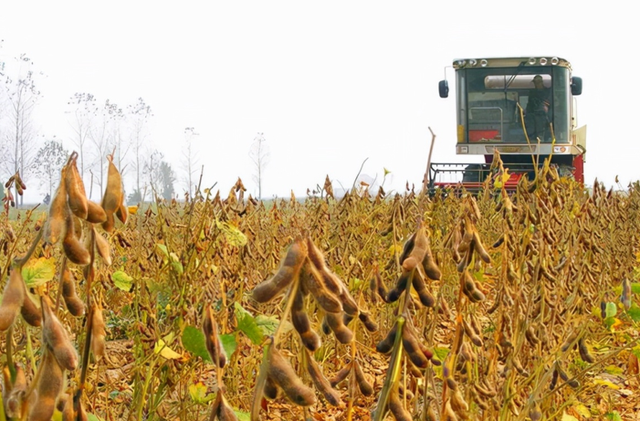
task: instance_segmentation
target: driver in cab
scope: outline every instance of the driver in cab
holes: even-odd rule
[[[533,140],[537,138],[541,140],[545,140],[545,135],[550,123],[548,115],[550,106],[550,89],[544,87],[543,77],[537,74],[533,79],[534,89],[530,89],[526,110],[526,127],[529,138]]]

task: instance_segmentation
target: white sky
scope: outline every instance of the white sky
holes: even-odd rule
[[[185,1],[168,3],[143,1],[75,2],[4,2],[0,10],[0,60],[26,53],[47,77],[41,81],[40,127],[43,134],[69,140],[69,126],[64,111],[67,100],[76,92],[92,92],[102,104],[107,98],[123,107],[141,97],[154,109],[151,140],[169,158],[181,179],[179,159],[184,127],[195,126],[201,163],[205,165],[204,186],[213,184],[225,194],[239,176],[253,195],[257,193],[248,151],[258,131],[264,133],[272,155],[264,176],[263,197],[288,196],[291,191],[304,198],[306,190],[324,182],[325,175],[349,188],[366,157],[363,173],[381,179],[385,167],[393,177],[384,187],[402,191],[406,181],[420,187],[431,139],[428,126],[437,134],[433,162],[466,161],[455,155],[455,97],[444,100],[438,97],[437,84],[454,58],[551,55],[567,58],[584,84],[583,95],[578,97],[579,123],[588,125],[586,183],[591,185],[596,177],[611,187],[617,174],[623,187],[640,178],[640,139],[633,128],[637,125],[639,55],[634,51],[640,32],[631,3],[614,2],[607,6],[596,2],[552,0],[527,2],[462,0],[457,2],[301,1]]]

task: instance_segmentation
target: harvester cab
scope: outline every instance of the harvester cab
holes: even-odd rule
[[[527,176],[531,181],[536,176],[535,166],[541,167],[547,158],[556,166],[560,175],[570,175],[580,182],[584,182],[583,167],[586,149],[586,126],[577,127],[576,103],[574,97],[580,95],[582,90],[582,79],[571,75],[571,65],[567,60],[556,57],[528,57],[524,58],[486,58],[454,60],[457,131],[456,155],[484,156],[475,163],[432,163],[429,156],[428,181],[430,190],[463,186],[468,190],[479,190],[486,178],[491,176],[491,165],[495,151],[499,151],[502,162],[510,175],[504,186],[514,190],[521,177]],[[447,98],[449,94],[449,84],[446,79],[439,83],[440,98]]]

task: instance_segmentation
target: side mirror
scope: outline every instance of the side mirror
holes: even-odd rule
[[[439,94],[441,98],[446,98],[448,97],[449,89],[448,82],[447,80],[443,80],[439,82]]]
[[[576,96],[581,95],[582,91],[582,79],[579,77],[572,77],[571,80],[571,91],[572,95]]]

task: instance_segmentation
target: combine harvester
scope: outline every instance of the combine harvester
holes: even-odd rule
[[[504,186],[513,191],[525,173],[531,181],[535,178],[536,171],[535,166],[541,167],[548,157],[561,176],[571,175],[579,182],[584,182],[583,168],[586,150],[586,125],[577,129],[576,101],[574,97],[580,95],[582,90],[582,78],[572,76],[570,63],[564,59],[556,57],[528,57],[524,58],[486,58],[454,60],[457,131],[456,155],[484,156],[484,163],[431,163],[432,142],[426,177],[429,191],[434,192],[438,189],[458,189],[463,187],[468,191],[479,191],[486,179],[493,176],[491,165],[495,152],[499,152],[504,165],[510,175]],[[446,79],[439,83],[440,98],[448,98],[449,85]]]

